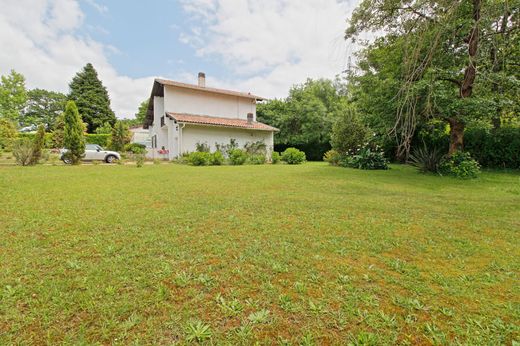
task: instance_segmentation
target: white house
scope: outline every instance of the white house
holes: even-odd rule
[[[180,156],[184,153],[196,151],[196,145],[204,143],[208,145],[212,151],[216,151],[216,145],[229,144],[233,138],[241,148],[248,142],[262,141],[266,144],[268,156],[273,148],[273,135],[278,129],[256,121],[256,102],[264,98],[248,93],[206,87],[204,73],[199,73],[197,85],[162,79],[155,79],[148,106],[147,116],[144,127],[149,129],[153,152],[171,160]]]

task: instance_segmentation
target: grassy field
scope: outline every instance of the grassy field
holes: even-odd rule
[[[393,166],[391,171],[363,171],[331,167],[320,163],[310,163],[300,166],[275,165],[255,166],[192,167],[172,164],[150,165],[140,168],[119,165],[0,167],[0,344],[181,344],[198,341],[215,344],[348,344],[511,344],[519,339],[520,306],[520,173],[485,173],[474,182],[421,175],[408,166]]]

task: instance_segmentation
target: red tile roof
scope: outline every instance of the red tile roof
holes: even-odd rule
[[[171,80],[162,79],[157,77],[154,81],[163,85],[168,85],[183,88],[191,89],[206,92],[216,93],[253,99],[261,101],[266,99],[265,98],[249,93],[216,88],[208,87],[202,87],[197,85],[179,82]]]
[[[247,120],[234,118],[215,117],[211,116],[201,115],[188,114],[184,113],[175,113],[167,112],[166,114],[171,118],[178,122],[183,123],[196,124],[216,126],[227,127],[242,128],[255,130],[274,131],[278,131],[278,129],[262,123],[258,122],[253,122],[249,123]]]

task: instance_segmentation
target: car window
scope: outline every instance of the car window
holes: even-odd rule
[[[102,147],[98,145],[96,145],[96,149],[100,149],[98,150],[103,151],[104,150],[103,147]]]
[[[86,150],[97,150],[97,145],[89,144],[86,145]]]

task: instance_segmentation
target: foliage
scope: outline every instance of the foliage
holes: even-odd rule
[[[221,151],[216,151],[210,155],[210,164],[213,165],[221,165],[223,164],[225,159],[224,156]]]
[[[281,160],[287,163],[288,164],[301,164],[305,162],[306,161],[306,157],[305,152],[299,150],[295,148],[287,148],[281,155]]]
[[[125,144],[124,151],[126,152],[130,152],[134,154],[146,154],[146,146],[142,144],[138,143],[130,143],[126,145]]]
[[[275,146],[277,150],[284,150],[289,147],[294,147],[304,150],[312,160],[320,160],[325,152],[330,149],[330,136],[332,127],[336,120],[348,107],[347,100],[343,93],[344,87],[340,80],[333,81],[324,79],[314,80],[309,79],[303,84],[294,86],[290,89],[288,98],[280,100],[276,99],[257,105],[257,120],[273,126],[281,131],[275,135]]]
[[[131,140],[131,134],[126,124],[120,121],[117,121],[111,133],[109,140],[109,145],[112,150],[119,151],[123,151],[125,147]]]
[[[333,149],[331,149],[324,154],[323,161],[327,162],[331,165],[335,166],[339,165],[342,155],[337,151]]]
[[[195,323],[189,323],[186,330],[187,336],[186,340],[189,342],[202,342],[206,340],[211,338],[212,335],[210,326],[199,321]]]
[[[27,96],[27,101],[19,119],[20,126],[38,125],[43,124],[47,131],[51,129],[57,118],[64,110],[67,98],[63,93],[45,90],[43,89],[33,89],[28,91]]]
[[[353,107],[349,107],[344,109],[343,113],[340,114],[332,128],[331,141],[332,148],[341,154],[346,154],[351,149],[353,149],[362,144],[366,141],[368,135],[368,131],[366,127],[360,119],[357,113]]]
[[[27,92],[25,86],[25,77],[21,74],[13,70],[11,70],[9,75],[2,75],[0,79],[0,118],[2,118],[13,122],[17,122],[26,103],[27,99]]]
[[[187,160],[190,165],[197,166],[206,166],[210,164],[211,156],[212,155],[208,152],[204,152],[197,151],[190,153],[187,158]]]
[[[210,148],[208,144],[204,142],[205,143],[197,142],[196,145],[196,151],[199,152],[210,152]]]
[[[5,118],[0,118],[0,149],[8,151],[12,150],[12,146],[18,135],[18,130],[17,132],[16,126],[13,122]]]
[[[87,143],[92,144],[97,144],[101,146],[102,147],[106,148],[110,146],[110,140],[111,134],[85,134],[85,138]]]
[[[142,153],[136,153],[138,154],[134,154],[134,159],[138,168],[142,167],[144,164],[145,159],[145,155]]]
[[[272,164],[276,164],[280,161],[281,157],[280,153],[276,151],[273,151],[271,155],[271,162]]]
[[[411,148],[410,144],[418,126],[431,119],[438,120],[450,125],[450,153],[462,149],[465,126],[476,121],[493,122],[495,127],[500,126],[500,119],[512,114],[518,114],[520,89],[520,72],[516,63],[520,54],[520,34],[512,28],[518,27],[520,7],[497,1],[487,2],[480,0],[466,1],[363,0],[353,13],[345,37],[355,39],[366,31],[376,31],[384,35],[365,45],[359,56],[357,69],[350,71],[349,78],[351,95],[359,110],[365,115],[371,128],[378,128],[380,133],[391,133],[397,140],[397,156],[405,160]]]
[[[439,166],[439,172],[443,175],[450,175],[458,178],[465,179],[472,179],[477,178],[480,173],[480,166],[477,161],[474,160],[469,153],[459,151],[444,158],[441,162]]]
[[[103,125],[96,128],[95,133],[98,134],[111,134],[113,130],[113,129],[112,125],[108,122],[105,122]]]
[[[99,127],[107,122],[113,125],[116,123],[116,117],[110,106],[110,100],[107,90],[99,79],[96,71],[90,62],[81,71],[77,73],[69,85],[70,91],[67,99],[75,101],[80,114],[87,125],[87,129],[89,133],[93,133]]]
[[[232,149],[229,153],[229,159],[231,164],[234,165],[243,165],[246,161],[248,157],[247,153],[244,150],[240,149]]]
[[[143,125],[146,118],[146,116],[148,108],[149,99],[147,99],[142,102],[139,105],[137,113],[135,115],[135,119],[138,125]]]
[[[32,141],[26,138],[22,138],[15,141],[13,145],[12,151],[18,165],[24,166],[33,165],[33,154],[34,146]]]
[[[79,114],[74,101],[68,101],[65,108],[64,117],[63,145],[67,150],[64,155],[73,164],[79,164],[81,159],[84,155],[85,151],[84,125]]]
[[[429,147],[425,145],[423,147],[415,148],[412,152],[409,158],[411,164],[415,167],[421,172],[434,172],[434,173],[438,172],[439,166],[444,155],[442,149],[441,151],[438,147],[432,146]]]
[[[520,189],[518,172],[483,171],[477,182],[419,174],[409,165],[393,165],[390,171],[364,171],[352,169],[328,169],[326,163],[311,162],[304,165],[245,166],[202,169],[186,165],[127,165],[74,167],[42,165],[28,169],[7,165],[0,166],[0,189],[4,194],[0,226],[1,268],[0,274],[1,320],[5,327],[0,334],[1,345],[36,344],[128,344],[155,345],[188,344],[185,328],[195,316],[212,328],[212,337],[203,341],[213,345],[272,345],[279,334],[295,345],[305,345],[303,338],[311,330],[316,345],[354,345],[368,333],[376,334],[379,345],[492,345],[509,345],[518,338],[517,280],[520,242],[518,235]],[[268,324],[251,324],[250,314],[269,309]],[[45,316],[44,327],[28,328],[28,321],[37,321]],[[165,300],[154,294],[158,285]],[[214,300],[219,292],[226,302]],[[106,322],[97,322],[100,316],[107,316]]]
[[[40,160],[42,157],[42,152],[45,146],[46,134],[45,130],[45,126],[43,124],[39,124],[37,132],[33,141],[33,150],[31,160],[31,164],[37,164]]]
[[[257,165],[264,164],[266,163],[266,158],[265,154],[253,154],[248,156],[248,161],[249,163]]]
[[[379,146],[368,143],[363,146],[358,148],[352,149],[347,155],[342,165],[354,168],[368,170],[385,170],[389,169],[388,164],[388,160],[385,158],[384,153]]]
[[[263,154],[265,157],[266,151],[266,144],[262,141],[257,141],[255,142],[247,142],[244,146],[245,151],[250,155],[259,155]]]
[[[485,129],[469,129],[466,134],[465,139],[465,145],[464,149],[484,167],[501,168],[507,168],[520,169],[520,127],[502,127],[500,128],[491,130]]]

